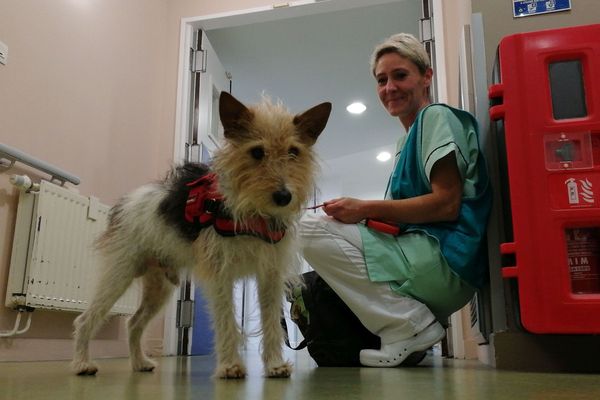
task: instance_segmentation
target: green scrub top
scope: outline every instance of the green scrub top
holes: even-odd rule
[[[485,250],[485,230],[491,207],[491,191],[484,160],[479,149],[477,123],[469,113],[440,104],[433,104],[421,110],[407,135],[402,136],[398,142],[394,168],[386,192],[386,199],[397,199],[411,197],[431,192],[430,179],[431,169],[436,162],[451,152],[455,153],[458,170],[464,183],[460,218],[452,223],[400,225],[406,231],[398,236],[381,233],[359,224],[369,279],[375,282],[389,282],[391,287],[400,294],[408,295],[424,302],[438,315],[449,314],[462,306],[473,295],[473,289],[481,286],[487,277],[487,258]]]

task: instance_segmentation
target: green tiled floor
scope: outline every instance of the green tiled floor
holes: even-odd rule
[[[291,379],[267,379],[262,377],[261,366],[255,355],[248,357],[249,376],[244,380],[220,380],[211,378],[214,362],[211,357],[173,357],[161,358],[159,368],[153,373],[131,373],[127,359],[99,360],[100,370],[96,377],[79,377],[72,375],[68,369],[68,362],[0,363],[0,399],[13,400],[71,399],[92,400],[142,399],[147,400],[193,399],[254,400],[306,399],[310,400],[393,399],[495,400],[499,399],[516,400],[600,400],[600,375],[514,372],[496,370],[475,361],[447,360],[430,354],[418,367],[386,369],[358,368],[318,368],[304,352],[289,355],[296,365]]]

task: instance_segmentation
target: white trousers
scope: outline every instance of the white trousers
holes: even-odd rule
[[[364,258],[362,240],[358,227],[354,224],[343,224],[325,215],[307,214],[301,219],[299,232],[304,258],[312,267],[332,288],[354,313],[368,330],[381,338],[383,345],[406,339],[423,330],[436,319],[425,305],[412,298],[399,295],[392,290],[387,282],[371,282],[368,277],[368,273]]]

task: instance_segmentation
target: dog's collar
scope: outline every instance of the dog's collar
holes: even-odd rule
[[[285,236],[285,229],[275,229],[269,223],[267,219],[258,217],[249,219],[240,223],[236,223],[233,219],[226,211],[223,206],[224,198],[217,190],[217,178],[215,173],[209,173],[191,182],[187,183],[189,190],[185,208],[185,220],[189,223],[198,224],[201,229],[212,225],[216,232],[223,236],[252,235],[270,243],[277,243]]]

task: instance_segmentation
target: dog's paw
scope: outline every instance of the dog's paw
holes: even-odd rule
[[[73,372],[80,376],[90,375],[94,375],[97,373],[98,369],[97,365],[91,362],[73,361],[71,364],[71,368]]]
[[[218,366],[215,376],[222,379],[241,379],[245,378],[246,374],[246,370],[244,366],[240,364],[235,364],[229,365]]]
[[[157,367],[157,363],[154,361],[148,358],[142,358],[144,359],[136,360],[132,360],[131,364],[132,368],[134,371],[143,372],[151,372]]]
[[[293,369],[291,364],[287,362],[283,364],[278,366],[270,367],[267,370],[267,377],[272,378],[286,378],[290,376],[292,372]]]

